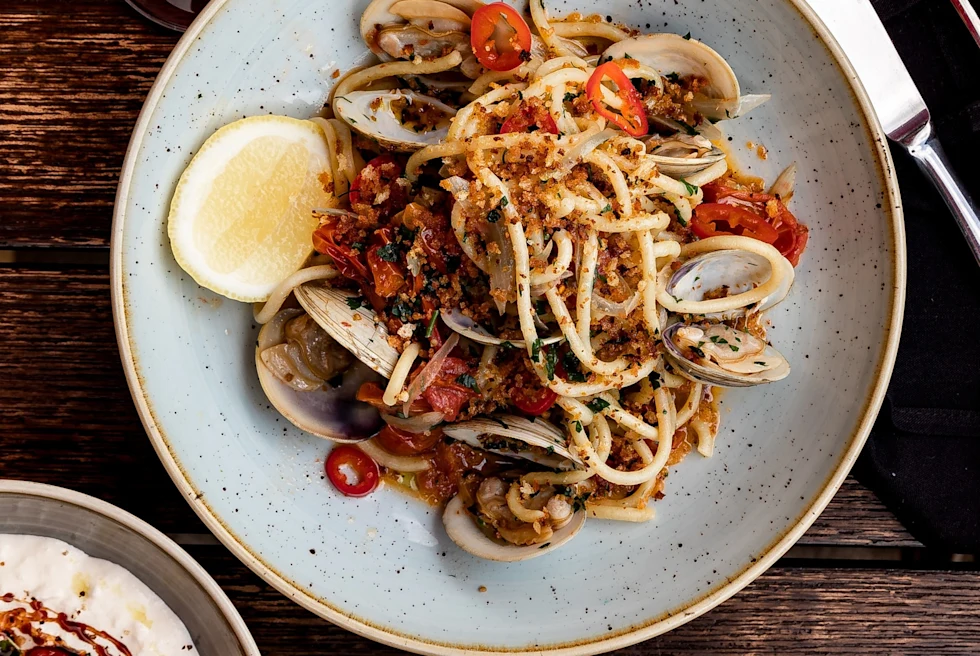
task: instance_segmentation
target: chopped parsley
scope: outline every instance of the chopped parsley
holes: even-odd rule
[[[739,347],[732,344],[729,344],[729,348],[734,352],[735,352],[739,351]]]
[[[425,333],[425,338],[430,338],[433,333],[437,319],[440,314],[440,310],[436,309],[433,313],[432,317],[429,322],[426,328]]]
[[[536,362],[540,362],[540,353],[542,345],[542,341],[540,338],[536,338],[532,343],[531,353],[531,357],[532,361]]]
[[[593,413],[599,413],[610,406],[609,402],[601,398],[596,398],[586,404],[586,408],[587,406]]]
[[[582,94],[580,93],[566,92],[564,96],[564,102],[571,102],[578,98]]]
[[[487,214],[486,220],[491,223],[496,223],[501,217],[501,212],[497,209],[491,209]]]
[[[379,248],[377,252],[378,257],[384,261],[389,262],[397,262],[399,255],[399,251],[398,247],[393,241]]]
[[[400,320],[406,322],[410,321],[414,311],[411,305],[405,301],[399,300],[391,307],[391,314]]]
[[[710,341],[713,343],[718,344],[728,344],[728,341],[723,338],[716,335],[710,337]]]
[[[501,342],[500,346],[505,350],[508,350],[516,348],[512,342],[504,340],[506,341]]]
[[[602,210],[603,211],[600,212],[605,213],[612,211],[612,207],[611,204],[607,204]]]
[[[692,196],[697,193],[698,187],[689,183],[686,180],[682,179],[679,181],[683,183],[688,194],[688,195]]]
[[[508,206],[509,204],[509,200],[505,195],[503,198],[502,196],[500,203],[500,207],[504,208]]]
[[[578,433],[583,431],[582,423],[577,420],[573,422],[575,429]]]
[[[558,356],[557,348],[546,349],[545,356],[545,365],[547,374],[549,381],[554,380]]]
[[[571,351],[567,351],[562,357],[562,361],[566,374],[567,380],[571,382],[586,382],[587,378],[581,371],[578,358]]]
[[[365,298],[358,296],[347,297],[346,302],[348,306],[351,310],[357,310],[357,309],[365,306]]]
[[[655,371],[650,374],[648,378],[654,390],[660,389],[661,385],[661,375]]]
[[[361,242],[354,242],[351,246],[354,250],[361,251],[365,250],[364,249],[364,244]]]
[[[456,382],[480,394],[480,390],[476,380],[473,376],[467,373],[465,373],[460,375],[456,378]]]

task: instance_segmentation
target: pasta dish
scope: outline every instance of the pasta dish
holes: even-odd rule
[[[718,53],[689,35],[639,33],[600,17],[550,18],[540,0],[532,0],[528,15],[505,3],[484,4],[478,0],[373,0],[362,18],[361,35],[380,63],[349,72],[337,81],[323,116],[310,119],[322,133],[330,162],[322,183],[326,200],[313,208],[312,256],[255,305],[260,331],[255,357],[261,384],[273,405],[296,426],[337,443],[325,463],[330,480],[344,495],[363,496],[385,481],[443,506],[446,531],[460,547],[480,557],[511,562],[541,555],[571,540],[587,519],[650,521],[670,469],[693,450],[710,457],[719,428],[718,387],[749,387],[779,380],[790,374],[788,361],[767,341],[765,312],[788,295],[809,232],[788,210],[796,169],[791,166],[768,188],[731,170],[721,127],[769,98],[742,93],[733,70]]]

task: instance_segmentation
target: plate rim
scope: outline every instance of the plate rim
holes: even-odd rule
[[[243,618],[222,588],[206,569],[182,547],[161,531],[135,515],[119,507],[95,497],[68,488],[42,483],[14,479],[0,478],[0,495],[19,495],[57,501],[92,511],[133,531],[160,548],[195,579],[214,602],[228,623],[240,645],[248,656],[262,656]]]
[[[886,138],[866,92],[849,60],[826,26],[804,0],[781,0],[800,13],[839,67],[864,118],[879,177],[886,193],[887,207],[883,208],[891,220],[891,250],[894,280],[886,344],[876,368],[876,379],[865,401],[861,419],[838,464],[797,520],[736,575],[688,604],[614,633],[570,643],[504,648],[433,641],[374,624],[308,594],[248,549],[193,487],[157,421],[138,372],[129,334],[122,260],[122,239],[129,193],[139,151],[151,117],[177,67],[213,18],[238,0],[212,0],[184,33],[158,74],[144,102],[127,148],[114,203],[110,248],[110,283],[116,338],[127,383],[142,424],[164,468],[195,513],[222,544],[258,576],[294,602],[318,616],[356,634],[378,642],[416,653],[452,656],[481,656],[500,653],[557,656],[586,656],[622,648],[661,635],[701,615],[733,596],[770,568],[810,527],[839,489],[861,451],[881,407],[896,360],[903,319],[906,288],[906,248],[903,207],[897,177]]]

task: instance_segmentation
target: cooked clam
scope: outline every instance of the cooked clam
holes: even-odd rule
[[[468,33],[459,31],[434,31],[424,27],[409,24],[407,25],[394,25],[383,28],[376,35],[377,46],[392,59],[410,59],[416,56],[426,59],[432,59],[443,55],[452,50],[459,50],[464,53],[470,46],[470,38]]]
[[[532,421],[520,416],[502,414],[487,418],[480,418],[443,426],[444,435],[478,448],[498,454],[517,457],[554,469],[566,470],[584,466],[582,459],[569,449],[566,436],[559,428],[542,419]]]
[[[381,378],[357,360],[331,338],[300,309],[288,309],[280,312],[260,330],[256,348],[255,361],[259,382],[268,399],[284,417],[301,429],[323,438],[339,442],[355,442],[370,439],[383,425],[379,414],[372,406],[354,400],[361,383]]]
[[[648,154],[657,164],[658,170],[665,175],[677,178],[683,178],[699,172],[726,158],[726,154],[701,135],[690,135],[678,134],[665,139],[657,137],[653,137],[647,141]]]
[[[702,79],[704,83],[691,103],[692,107],[711,121],[737,117],[769,99],[768,95],[742,96],[737,78],[726,60],[713,49],[697,40],[683,37],[677,34],[661,33],[641,36],[623,40],[610,46],[603,54],[602,61],[629,57],[660,72],[665,77],[675,74],[681,78],[692,76]]]
[[[458,309],[449,308],[441,310],[440,317],[447,327],[463,336],[468,338],[477,343],[488,345],[498,345],[507,344],[520,349],[527,348],[523,339],[514,339],[510,340],[499,338]],[[540,339],[543,346],[559,342],[565,337],[561,334]]]
[[[386,378],[390,376],[401,354],[387,342],[388,331],[370,308],[360,306],[361,299],[355,294],[314,283],[305,283],[294,290],[295,297],[314,321],[340,345],[369,367]]]
[[[370,49],[383,60],[409,58],[415,54],[426,57],[419,52],[407,53],[402,47],[391,51],[380,42],[380,34],[387,30],[395,30],[409,26],[421,28],[432,35],[461,34],[465,36],[464,46],[469,47],[469,35],[470,17],[483,3],[478,0],[373,0],[364,11],[360,23],[361,36]],[[406,35],[399,39],[403,46],[410,43],[410,36]],[[451,40],[455,49],[458,39],[454,36]],[[439,43],[441,48],[447,43]],[[424,44],[414,43],[418,46]]]
[[[778,351],[763,340],[747,332],[735,329],[725,324],[687,324],[680,322],[667,327],[662,336],[668,358],[672,366],[689,379],[709,385],[724,387],[747,387],[781,380],[790,374],[790,364]]]
[[[381,90],[377,91],[352,91],[335,99],[334,106],[339,117],[357,131],[373,139],[386,148],[401,151],[413,151],[443,141],[447,135],[450,122],[456,110],[435,98],[407,90]]]
[[[514,562],[526,560],[543,555],[561,546],[573,538],[584,525],[587,513],[584,509],[573,512],[565,519],[559,528],[548,529],[551,533],[544,542],[518,545],[487,534],[495,529],[487,526],[487,533],[480,529],[477,518],[466,506],[466,502],[458,494],[447,505],[443,515],[443,521],[448,535],[459,547],[473,555],[486,559],[504,562]],[[503,490],[482,490],[483,484],[477,496],[490,497],[499,505],[503,502]],[[494,485],[500,479],[487,479],[484,484]],[[486,525],[486,521],[481,517],[479,521]],[[495,527],[498,534],[501,529]]]
[[[728,249],[707,252],[693,257],[685,262],[671,275],[666,284],[665,291],[679,303],[703,301],[708,298],[734,298],[737,304],[737,296],[755,289],[768,281],[775,275],[781,276],[778,288],[762,299],[724,312],[705,314],[709,318],[724,320],[767,309],[782,301],[788,293],[792,285],[795,273],[791,264],[783,258],[777,258],[779,271],[774,271],[773,262],[759,254],[744,250]]]

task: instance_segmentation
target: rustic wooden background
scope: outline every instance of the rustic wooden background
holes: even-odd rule
[[[145,436],[125,384],[114,337],[109,295],[108,254],[111,214],[117,180],[131,130],[148,89],[178,37],[146,22],[119,0],[1,0],[0,5],[0,476],[62,485],[110,501],[153,523],[183,544],[211,572],[238,606],[264,654],[395,653],[323,621],[287,600],[243,566],[209,534],[170,481]],[[866,488],[849,478],[828,508],[787,557],[729,602],[671,633],[619,652],[623,654],[728,654],[949,653],[964,654],[980,652],[980,576],[971,559],[933,553],[916,541]]]

